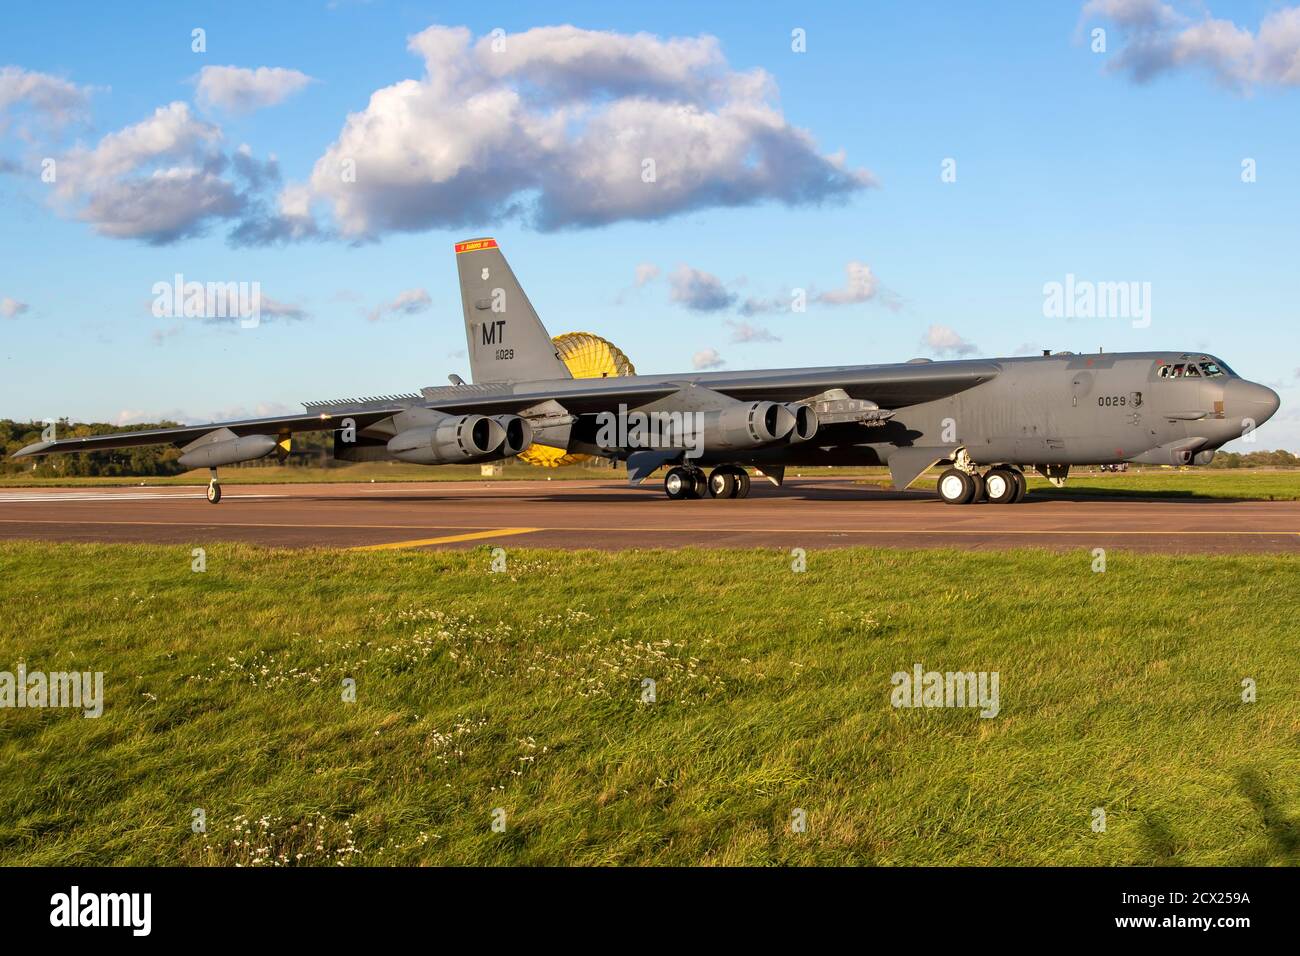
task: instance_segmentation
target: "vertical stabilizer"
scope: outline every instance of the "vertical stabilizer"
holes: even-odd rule
[[[481,383],[568,379],[572,377],[493,238],[480,238],[457,243],[455,248],[472,380]]]

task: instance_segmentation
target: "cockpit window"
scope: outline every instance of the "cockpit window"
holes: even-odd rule
[[[1157,374],[1159,378],[1174,379],[1189,377],[1222,377],[1235,374],[1221,362],[1205,360],[1199,363],[1180,363],[1172,365],[1160,364]]]

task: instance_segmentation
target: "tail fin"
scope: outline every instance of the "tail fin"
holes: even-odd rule
[[[568,379],[572,377],[493,238],[481,238],[458,243],[455,247],[472,380],[479,383]]]

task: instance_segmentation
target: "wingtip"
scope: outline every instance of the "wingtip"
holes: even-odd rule
[[[28,457],[40,454],[54,445],[53,441],[43,441],[28,445],[9,456],[13,459]]]

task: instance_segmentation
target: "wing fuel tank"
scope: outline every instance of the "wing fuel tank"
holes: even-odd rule
[[[192,447],[179,457],[179,464],[185,468],[211,468],[264,458],[274,452],[279,444],[276,437],[268,435],[251,435],[208,442]]]

